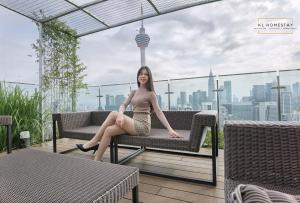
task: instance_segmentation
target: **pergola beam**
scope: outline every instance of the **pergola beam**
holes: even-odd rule
[[[95,0],[95,1],[85,4],[81,6],[79,6],[71,2],[72,5],[76,7],[76,8],[70,10],[66,12],[63,12],[54,16],[50,17],[41,21],[41,22],[45,23],[50,21],[64,16],[72,13],[83,9],[88,7],[102,3],[106,1],[109,1],[107,0]],[[68,3],[70,3],[69,0]]]
[[[120,23],[119,23],[112,25],[108,28],[103,28],[97,29],[90,31],[77,35],[79,38],[87,35],[102,31],[112,28],[120,26],[134,22],[144,19],[146,19],[161,15],[173,12],[184,9],[192,7],[201,5],[216,2],[221,1],[223,0],[208,0],[200,2],[199,2],[183,6],[177,7],[174,9],[169,9],[162,12],[158,11],[160,13],[158,14],[151,14],[146,16],[140,17],[127,21]]]
[[[92,14],[88,12],[81,7],[75,4],[68,0],[65,0],[65,1],[74,6],[78,8],[76,9],[78,9],[85,13],[97,21],[104,25],[108,28],[110,28],[110,26],[105,23],[98,18]]]
[[[159,11],[151,0],[147,0],[148,2],[153,8],[157,13],[159,16],[160,12]]]
[[[74,3],[69,0],[61,0],[66,2],[74,7],[69,10],[67,10],[53,16],[47,17],[42,18],[44,19],[39,19],[24,13],[25,12],[15,10],[13,9],[18,9],[13,7],[9,8],[9,4],[3,5],[5,1],[10,1],[8,0],[0,0],[0,5],[8,9],[28,18],[36,22],[39,22],[44,24],[52,20],[57,19],[64,16],[68,17],[67,15],[71,14],[77,11],[81,11],[101,24],[105,26],[100,28],[96,25],[91,29],[84,29],[75,36],[80,37],[84,36],[105,30],[116,27],[120,26],[145,19],[150,18],[169,13],[201,5],[221,1],[223,0],[202,0],[197,2],[185,4],[175,7],[169,6],[163,11],[159,10],[159,6],[154,3],[153,4],[153,0],[147,0],[154,12],[145,16],[133,18],[126,21],[122,22],[123,19],[121,19],[114,24],[110,25],[100,19],[91,12],[87,11],[85,8],[91,7],[95,5],[100,4],[104,2],[110,2],[107,0],[95,0],[89,3],[84,4],[80,6]],[[109,14],[113,15],[117,15],[113,7]],[[75,23],[78,16],[75,16]],[[76,23],[73,27],[73,29],[76,28]]]
[[[17,13],[23,16],[32,20],[33,21],[38,22],[42,22],[29,16],[17,11],[10,8],[0,3],[1,6],[9,10]]]

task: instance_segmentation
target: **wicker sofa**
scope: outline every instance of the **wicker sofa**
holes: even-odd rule
[[[261,187],[266,191],[273,190],[293,195],[297,195],[293,198],[300,200],[300,122],[287,122],[279,121],[275,122],[259,121],[227,121],[224,128],[225,146],[225,196],[226,202],[233,202],[231,195],[235,188],[240,184],[249,184]],[[252,189],[252,198],[256,197]]]
[[[166,129],[162,125],[154,113],[151,117],[152,128],[149,136],[134,136],[122,135],[118,136],[111,142],[110,147],[111,162],[115,163],[124,164],[128,161],[146,150],[159,151],[158,152],[184,154],[188,156],[196,156],[204,158],[208,158],[212,160],[212,180],[201,180],[185,177],[181,177],[164,174],[159,174],[152,171],[146,171],[140,170],[141,173],[156,175],[207,184],[216,185],[216,157],[218,153],[217,148],[217,115],[216,111],[203,111],[199,112],[193,111],[168,111],[163,112],[173,128],[177,130],[184,137],[180,139],[176,139],[170,138]],[[63,113],[53,114],[53,151],[56,152],[56,129],[58,126],[59,136],[61,138],[73,138],[87,140],[91,139],[95,134],[101,123],[103,122],[110,112],[108,111],[93,111],[91,112]],[[210,127],[212,131],[212,155],[202,155],[198,153],[200,148],[201,141],[205,138],[207,127]],[[121,160],[118,160],[118,147],[125,147],[129,145],[135,147],[136,151],[128,156]],[[132,116],[132,112],[125,112],[128,116]],[[171,150],[180,150],[181,152]]]

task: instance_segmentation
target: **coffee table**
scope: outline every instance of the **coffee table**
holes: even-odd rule
[[[41,202],[46,203],[61,202],[88,202],[107,203],[116,202],[122,198],[132,190],[132,202],[138,203],[138,186],[139,172],[138,168],[119,165],[101,162],[59,154],[30,149],[23,149],[7,155],[0,158],[0,202],[3,203],[26,203]]]

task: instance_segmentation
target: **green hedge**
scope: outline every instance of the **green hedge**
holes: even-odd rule
[[[13,136],[13,148],[17,147],[18,149],[22,145],[20,140],[19,135],[21,131],[30,131],[31,140],[31,144],[40,143],[42,142],[41,126],[39,109],[39,105],[41,101],[41,98],[37,92],[30,95],[18,86],[13,87],[6,87],[5,83],[0,83],[0,115],[11,115],[13,120],[12,130]],[[1,127],[0,132],[0,151],[4,151],[6,148],[6,131],[4,127]]]
[[[224,149],[224,135],[223,131],[219,130],[218,137],[218,141],[219,149]],[[203,147],[210,147],[210,149],[212,145],[211,140],[211,131],[208,131],[203,145],[205,146]]]

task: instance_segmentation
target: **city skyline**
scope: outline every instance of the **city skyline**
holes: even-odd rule
[[[219,92],[220,112],[220,120],[222,124],[224,120],[232,119],[253,120],[278,120],[277,91],[274,87],[278,84],[273,81],[266,81],[261,84],[252,84],[252,85],[248,92],[244,92],[244,94],[241,98],[237,98],[234,94],[236,87],[232,87],[232,80],[227,80],[219,83],[219,88],[223,90]],[[207,87],[205,88],[197,88],[192,92],[187,90],[185,91],[172,89],[173,93],[171,99],[171,103],[170,110],[206,110],[217,109],[216,98],[208,96],[208,91],[213,89],[212,86],[217,82],[211,83],[212,77],[206,79]],[[281,106],[282,118],[283,120],[300,119],[300,82],[299,78],[297,82],[292,82],[291,85],[285,85],[285,89],[281,89]],[[100,110],[118,110],[119,106],[126,98],[129,94],[112,94],[112,90],[107,93],[103,92],[103,98],[106,98],[106,102],[102,102],[103,106]],[[168,104],[167,97],[163,89],[157,96],[159,106],[164,110],[168,110]],[[130,106],[128,110],[132,110]]]

